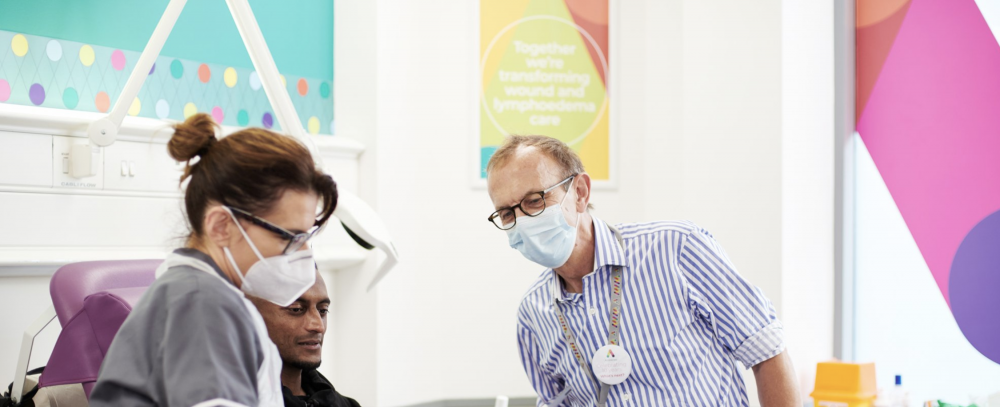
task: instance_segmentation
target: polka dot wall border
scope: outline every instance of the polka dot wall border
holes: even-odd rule
[[[17,33],[7,33],[9,48],[4,67],[14,58],[54,64],[53,73],[34,77],[27,84],[24,77],[5,78],[10,72],[0,72],[0,102],[108,113],[131,72],[129,64],[137,60],[141,52],[131,51]],[[148,74],[151,78],[139,95],[128,106],[127,115],[177,120],[199,112],[198,105],[205,106],[205,111],[219,124],[273,128],[277,125],[273,112],[264,109],[270,106],[263,91],[259,74],[252,69],[208,64],[161,56],[150,67]],[[293,103],[304,121],[303,126],[310,134],[335,131],[332,117],[332,82],[310,78],[291,77],[279,74],[282,85],[291,93]],[[58,68],[62,72],[73,72],[74,68],[84,68],[82,77],[53,77]],[[0,43],[0,60],[4,50],[8,43]],[[219,77],[213,82],[213,73]]]

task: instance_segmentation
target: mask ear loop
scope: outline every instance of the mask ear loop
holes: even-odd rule
[[[241,234],[247,241],[252,250],[261,262],[263,258],[242,227],[230,209],[224,206],[221,207],[230,215]],[[237,277],[240,281],[241,288],[245,283],[243,275],[230,251],[228,247],[223,247],[224,254],[236,272]]]
[[[255,246],[230,209],[224,206],[223,207],[233,220],[238,229],[242,235],[247,241],[250,247],[261,262],[264,258]]]
[[[241,272],[230,251],[228,247],[223,247],[223,251],[229,262],[236,272],[237,277],[240,281],[240,286],[244,285],[244,279]]]
[[[570,190],[576,191],[573,187],[574,183],[575,185],[576,176],[571,180],[568,188],[566,194],[563,199],[560,203],[560,207],[564,207],[563,205],[569,195]],[[580,212],[576,212],[577,214],[577,218],[576,223],[573,227],[575,230],[579,225],[580,218],[582,214]],[[574,213],[575,211],[575,204],[574,206]]]

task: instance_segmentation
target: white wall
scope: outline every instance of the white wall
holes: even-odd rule
[[[434,1],[379,1],[378,6],[377,86],[378,122],[376,148],[378,152],[377,187],[379,209],[393,230],[404,261],[379,290],[378,350],[378,405],[391,406],[449,398],[488,397],[500,393],[524,395],[527,389],[517,361],[513,338],[514,314],[521,292],[532,280],[532,268],[505,247],[505,237],[485,222],[490,206],[484,190],[470,189],[467,171],[474,111],[473,81],[478,52],[470,46],[469,33],[476,33],[474,2]]]
[[[618,137],[618,188],[594,191],[595,215],[612,222],[683,218],[693,220],[714,232],[741,271],[765,290],[785,320],[790,348],[800,373],[814,370],[814,362],[832,357],[833,148],[832,1],[809,5],[778,1],[750,2],[649,1],[613,1],[611,43],[613,131]],[[469,186],[470,151],[476,140],[475,112],[478,11],[475,1],[426,1],[380,0],[375,2],[345,1],[336,2],[337,88],[351,87],[336,94],[338,135],[362,139],[369,147],[362,159],[375,169],[363,172],[361,183],[374,189],[373,200],[393,231],[403,262],[377,290],[374,393],[377,406],[397,406],[444,399],[534,395],[517,360],[514,332],[516,303],[540,270],[507,247],[505,237],[482,220],[492,210],[486,191]],[[811,388],[809,374],[800,375]]]
[[[781,252],[782,315],[790,353],[795,363],[803,394],[808,395],[813,389],[816,363],[833,358],[834,340],[834,153],[835,143],[834,120],[834,1],[784,1],[782,5],[782,173],[782,241]]]
[[[359,180],[356,190],[359,196],[370,204],[377,207],[375,176],[378,153],[376,141],[376,89],[375,60],[377,39],[376,24],[376,2],[359,0],[355,1],[336,1],[334,11],[334,100],[335,134],[349,135],[365,145],[365,150],[359,158]],[[365,290],[376,259],[372,258],[364,266],[340,271],[333,279],[333,288],[330,292],[335,308],[329,319],[323,367],[332,373],[329,377],[339,391],[354,398],[366,406],[378,405],[376,395],[377,373],[377,301],[380,291],[369,292]]]

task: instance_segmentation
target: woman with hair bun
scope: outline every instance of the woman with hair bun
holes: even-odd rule
[[[283,405],[280,376],[282,362],[258,311],[243,295],[257,297],[287,307],[314,284],[316,270],[308,242],[330,218],[338,199],[337,186],[331,177],[318,170],[308,150],[296,139],[259,128],[247,128],[220,139],[216,137],[217,126],[207,114],[198,114],[177,125],[168,146],[170,156],[187,164],[180,182],[188,181],[183,200],[190,233],[184,248],[172,252],[157,271],[157,277],[121,327],[111,345],[90,398],[90,406],[260,406]]]

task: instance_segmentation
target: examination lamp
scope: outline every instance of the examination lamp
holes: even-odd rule
[[[376,247],[385,252],[387,256],[373,278],[367,288],[368,292],[372,290],[398,262],[398,254],[392,242],[388,231],[384,223],[374,210],[358,197],[352,194],[340,193],[337,206],[333,213],[341,222],[347,232],[354,241],[366,249],[370,250]]]
[[[115,142],[122,122],[132,102],[137,95],[185,5],[188,0],[171,0],[168,5],[129,77],[121,93],[109,115],[92,123],[87,130],[88,144],[74,146],[71,152],[71,175],[78,178],[96,175],[99,162],[100,147],[107,147]],[[278,122],[284,132],[300,141],[307,147],[318,166],[322,167],[323,161],[313,140],[306,134],[286,88],[282,84],[278,70],[247,0],[226,0],[229,9]],[[385,252],[387,257],[379,268],[368,287],[369,292],[398,262],[398,255],[384,222],[369,205],[351,193],[341,189],[335,214],[354,241],[369,251],[376,247]]]

